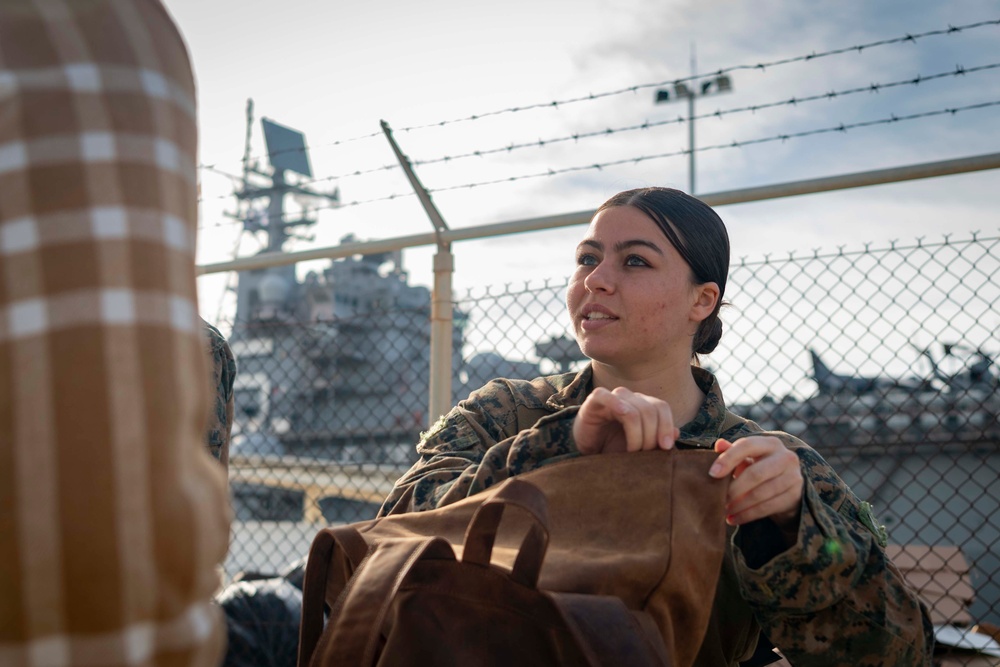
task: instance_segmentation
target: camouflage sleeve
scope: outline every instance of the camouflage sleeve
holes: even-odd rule
[[[542,416],[532,423],[524,423],[525,415],[537,416],[535,411],[525,411],[517,394],[508,381],[494,380],[454,408],[423,435],[416,448],[421,458],[395,483],[378,516],[437,508],[477,493],[508,478],[548,463],[579,455],[572,437],[572,423],[579,406],[568,407]]]
[[[884,552],[884,530],[876,525],[866,503],[862,504],[817,452],[791,435],[779,434],[787,446],[799,455],[805,480],[800,522],[795,545],[781,552],[777,527],[766,519],[739,527],[733,538],[735,563],[742,595],[747,600],[767,637],[798,667],[813,665],[848,664],[859,667],[869,665],[930,665],[934,631],[925,608]]]
[[[207,446],[212,456],[219,460],[224,466],[228,466],[229,449],[234,413],[234,394],[233,389],[236,372],[236,363],[230,345],[218,329],[203,321],[204,332],[207,339],[211,365],[211,382],[213,402],[206,435]]]

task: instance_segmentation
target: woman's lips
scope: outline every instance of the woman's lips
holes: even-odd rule
[[[585,331],[594,331],[606,327],[620,319],[606,308],[595,304],[589,304],[581,309],[581,318],[580,327]]]

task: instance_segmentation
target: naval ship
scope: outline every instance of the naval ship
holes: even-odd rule
[[[416,459],[415,444],[428,425],[428,389],[430,377],[431,290],[411,283],[401,251],[345,257],[299,277],[295,264],[247,271],[237,274],[235,315],[229,341],[239,366],[234,389],[235,407],[230,474],[237,520],[296,520],[329,521],[368,518],[395,479]],[[262,124],[272,169],[266,171],[251,163],[245,154],[243,183],[236,195],[243,232],[267,237],[262,252],[281,253],[295,228],[317,224],[307,209],[290,216],[285,209],[285,197],[296,194],[339,204],[339,191],[322,193],[309,186],[311,175],[303,134],[264,118]],[[466,312],[453,309],[452,405],[494,377],[534,377],[540,374],[537,363],[507,359],[492,350],[480,350],[466,358]],[[360,240],[350,233],[339,239],[342,245]],[[252,119],[252,101],[248,108],[248,126]],[[548,352],[567,356],[562,349]]]

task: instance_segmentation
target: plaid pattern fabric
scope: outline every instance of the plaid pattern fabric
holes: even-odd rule
[[[211,601],[227,546],[229,513],[224,474],[203,446],[211,401],[205,346],[197,313],[194,256],[196,221],[196,126],[194,85],[186,48],[169,15],[157,0],[3,0],[0,4],[0,665],[217,665],[224,639],[221,615]]]

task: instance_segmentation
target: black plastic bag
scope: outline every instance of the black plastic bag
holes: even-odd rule
[[[225,588],[216,599],[226,614],[228,645],[224,662],[225,667],[290,667],[296,665],[302,601],[301,591],[283,577],[236,581]]]

